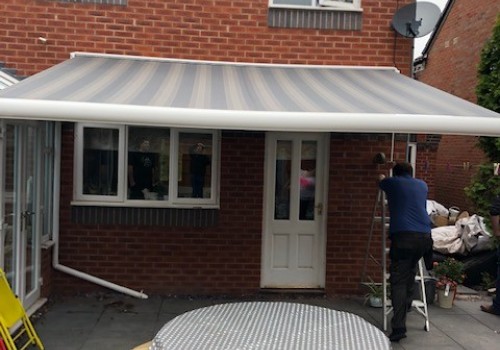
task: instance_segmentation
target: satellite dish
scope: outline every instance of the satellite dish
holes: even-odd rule
[[[422,37],[432,32],[434,29],[441,15],[441,10],[436,4],[428,2],[416,2],[405,6],[398,10],[395,14],[392,21],[392,27],[400,34],[405,37],[414,38]]]

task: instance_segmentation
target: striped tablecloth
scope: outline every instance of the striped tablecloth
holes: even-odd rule
[[[304,349],[317,350],[321,349],[358,350],[379,350],[391,349],[390,341],[381,330],[358,316],[350,313],[305,304],[282,302],[243,302],[216,305],[198,309],[182,314],[165,324],[152,341],[151,350],[198,350],[221,349],[233,350],[240,349],[282,349],[287,350]]]

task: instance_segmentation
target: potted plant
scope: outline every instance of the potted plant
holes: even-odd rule
[[[453,258],[449,257],[441,262],[434,262],[433,269],[433,273],[436,278],[436,288],[438,295],[438,305],[444,308],[451,308],[452,306],[458,284],[462,283],[464,279],[464,264]]]
[[[368,302],[370,306],[375,307],[382,307],[383,305],[383,299],[384,295],[383,290],[383,285],[379,283],[379,284],[375,283],[372,278],[368,277],[370,282],[365,284],[369,290],[369,291],[365,296],[365,303]]]

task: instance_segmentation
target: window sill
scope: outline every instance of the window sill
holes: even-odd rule
[[[55,245],[55,241],[51,239],[47,240],[41,243],[41,249],[45,250],[49,249],[53,246]]]
[[[167,209],[171,208],[188,209],[219,209],[220,205],[212,203],[167,203],[160,201],[147,200],[141,201],[114,202],[92,201],[82,201],[76,200],[71,202],[71,206],[94,207],[111,207],[134,208],[156,208]]]

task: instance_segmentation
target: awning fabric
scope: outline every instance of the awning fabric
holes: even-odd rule
[[[72,58],[24,80],[0,92],[0,118],[6,118],[123,124],[216,129],[318,132],[378,132],[428,133],[500,136],[500,114],[491,111],[400,74],[395,68],[253,64],[178,60],[96,54],[74,53]]]

